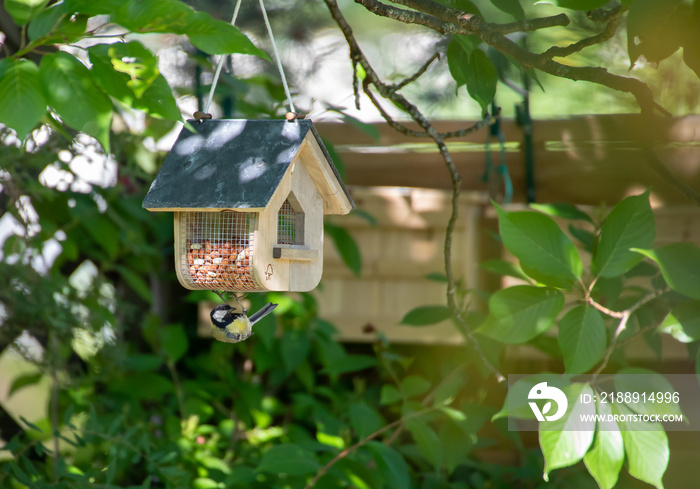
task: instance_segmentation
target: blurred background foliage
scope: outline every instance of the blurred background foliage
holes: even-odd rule
[[[316,302],[310,294],[250,296],[252,311],[271,299],[281,307],[256,326],[256,337],[239,345],[222,344],[197,335],[197,302],[218,299],[213,294],[188,292],[178,285],[172,263],[172,216],[144,211],[140,203],[162,160],[182,111],[189,115],[201,105],[211,82],[213,54],[183,41],[179,29],[163,20],[173,1],[150,2],[164,13],[147,26],[134,21],[129,33],[109,25],[90,34],[140,43],[161,56],[138,51],[150,71],[100,71],[99,59],[115,66],[122,57],[81,43],[72,25],[84,21],[90,30],[102,23],[94,18],[140,2],[6,1],[2,19],[6,56],[0,63],[0,76],[13,69],[28,83],[37,73],[21,74],[29,62],[45,67],[41,57],[55,53],[55,45],[93,63],[90,82],[75,65],[64,69],[67,79],[88,83],[62,106],[55,89],[67,86],[41,71],[48,87],[37,89],[45,108],[35,118],[4,98],[0,108],[21,126],[0,131],[0,213],[4,231],[0,277],[0,406],[0,488],[254,487],[303,488],[313,482],[317,488],[542,488],[542,453],[499,421],[489,422],[503,402],[506,387],[493,385],[469,346],[432,348],[391,345],[379,332],[369,345],[343,344],[334,341],[334,326],[318,316]],[[339,117],[336,110],[368,120],[377,116],[370,109],[354,110],[350,86],[350,71],[343,45],[321,1],[267,0],[270,16],[300,107],[316,118]],[[399,80],[422,65],[426,52],[447,53],[447,38],[415,28],[402,29],[345,1],[348,18],[387,79]],[[274,65],[259,57],[236,54],[218,85],[213,115],[246,118],[278,117],[284,113],[284,96]],[[534,115],[631,111],[634,100],[589,84],[571,91],[571,83],[543,75],[530,100]],[[698,81],[676,53],[657,66],[638,61],[634,72],[652,86],[661,104],[678,115],[697,110]],[[456,90],[444,57],[406,93],[425,106],[429,117],[473,118],[481,112],[478,104]],[[621,73],[629,69],[623,33],[611,43],[570,61],[611,65]],[[106,127],[87,130],[71,115],[71,101],[96,102],[110,95]],[[530,47],[553,45],[585,33],[583,13],[571,11],[573,26],[527,35]],[[244,2],[238,24],[255,45],[270,51],[256,2]],[[597,487],[580,464],[554,472],[545,487]],[[347,233],[334,226],[329,234],[354,272],[362,270],[359,252]],[[190,5],[228,23],[233,3],[192,0]],[[499,83],[498,102],[510,116],[521,96]],[[483,15],[491,22],[507,22],[513,18],[483,1]],[[523,2],[527,16],[542,16],[561,8]],[[520,454],[512,465],[490,454],[513,450]],[[50,17],[62,4],[81,14]],[[163,76],[174,91],[174,100],[163,94]],[[327,64],[343,67],[340,75],[320,69]],[[38,15],[49,29],[32,31]],[[34,49],[18,55],[27,45],[27,30]],[[325,466],[347,450],[352,450],[336,464]],[[621,484],[630,484],[631,477],[623,473]],[[66,58],[52,57],[58,67]]]

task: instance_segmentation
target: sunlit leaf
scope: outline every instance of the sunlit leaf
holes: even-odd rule
[[[604,421],[598,421],[605,424],[596,430],[593,446],[584,457],[584,464],[601,489],[612,489],[616,483],[625,458],[623,439],[616,422],[611,419]],[[599,415],[606,416],[612,415],[610,403],[597,403],[597,411]]]
[[[629,474],[638,479],[654,486],[658,489],[664,489],[662,479],[669,462],[669,448],[667,436],[662,426],[656,423],[647,423],[641,424],[621,418],[619,422],[621,436],[623,440]],[[614,414],[629,416],[632,412],[622,404],[615,403],[611,406]]]
[[[607,217],[601,229],[600,236],[592,264],[594,270],[599,276],[610,277],[621,275],[629,270],[641,260],[641,256],[630,248],[646,248],[652,246],[656,237],[654,216],[649,203],[649,190],[640,195],[628,197],[617,204]]]
[[[43,10],[48,2],[48,0],[4,0],[4,9],[10,14],[17,25],[23,26]]]
[[[529,211],[523,212],[507,212],[495,203],[497,210],[501,237],[506,248],[519,259],[526,273],[525,266],[537,271],[543,277],[551,277],[569,282],[573,282],[582,276],[582,266],[578,251],[571,241],[561,230],[552,219],[538,212]]]
[[[606,329],[600,313],[591,306],[584,304],[571,309],[559,322],[558,340],[563,356],[567,373],[574,374],[580,374],[586,372],[602,359],[607,342]]]
[[[110,149],[109,136],[112,114],[112,104],[109,98],[94,84],[87,68],[73,56],[64,52],[56,52],[44,56],[41,61],[40,72],[41,85],[49,104],[59,115],[64,122],[75,129],[96,137],[107,153]]]
[[[489,301],[489,315],[484,324],[478,329],[479,333],[505,343],[521,343],[529,340],[549,329],[553,326],[557,315],[562,309],[564,305],[564,297],[560,292],[552,288],[528,286],[515,286],[498,291],[492,295]]]
[[[655,261],[658,265],[669,287],[675,291],[694,299],[700,299],[700,248],[691,243],[685,242],[680,242],[653,249],[635,249],[633,250]]]
[[[539,441],[545,461],[544,468],[544,479],[548,481],[549,474],[552,470],[573,465],[581,460],[587,452],[593,441],[595,421],[586,422],[581,420],[582,415],[595,414],[595,404],[582,402],[582,395],[594,396],[593,388],[586,384],[574,384],[565,389],[569,406],[563,417],[557,420],[540,422]]]
[[[39,69],[34,62],[26,60],[17,61],[4,58],[0,63],[0,118],[0,122],[17,131],[18,136],[21,140],[38,124],[45,113],[47,103],[40,86],[39,79]]]

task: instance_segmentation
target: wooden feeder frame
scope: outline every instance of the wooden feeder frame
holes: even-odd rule
[[[347,214],[355,205],[310,120],[283,121],[204,120],[189,122],[194,132],[184,127],[142,204],[150,211],[174,211],[175,262],[178,279],[185,288],[196,290],[215,290],[236,292],[277,291],[306,291],[314,289],[321,278],[323,262],[323,214]]]

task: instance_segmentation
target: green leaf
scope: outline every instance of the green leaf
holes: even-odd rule
[[[605,426],[597,428],[593,447],[586,454],[583,459],[585,465],[589,472],[597,482],[600,489],[612,489],[617,482],[619,474],[623,464],[625,455],[622,435],[616,422],[612,419],[609,421],[605,420]],[[607,416],[612,414],[611,408],[609,403],[597,403],[597,410],[599,415]]]
[[[358,119],[343,112],[338,112],[343,115],[343,122],[347,124],[351,125],[355,127],[373,139],[373,140],[378,141],[380,137],[379,131],[374,125],[363,122]]]
[[[563,356],[567,374],[581,374],[586,372],[602,359],[607,342],[606,329],[601,314],[591,306],[584,304],[572,309],[559,321],[558,340]]]
[[[423,456],[438,469],[442,465],[443,457],[443,452],[440,440],[436,432],[422,420],[416,418],[405,421],[405,426],[411,434]]]
[[[401,392],[407,397],[414,397],[419,395],[429,390],[431,386],[430,382],[424,378],[416,375],[410,375],[401,380]]]
[[[500,259],[492,259],[494,260],[489,260],[479,263],[479,268],[486,271],[504,276],[509,276],[528,281],[531,279],[523,272],[521,267],[516,263]]]
[[[219,487],[219,483],[209,478],[200,477],[193,480],[192,484],[194,489],[213,489]]]
[[[489,315],[485,322],[477,331],[484,335],[505,343],[523,343],[548,330],[554,323],[557,315],[562,309],[564,305],[564,296],[558,291],[552,288],[528,286],[523,285],[500,290],[493,294],[489,301]]]
[[[23,26],[43,10],[48,2],[48,0],[4,0],[4,6],[8,13],[10,14],[17,25]]]
[[[126,267],[116,264],[115,269],[129,286],[146,302],[151,303],[153,299],[149,285],[144,280],[144,279],[132,270]]]
[[[468,434],[459,426],[452,422],[444,422],[440,428],[438,434],[441,443],[445,467],[447,467],[448,473],[452,473],[458,465],[465,463],[474,445],[477,440],[475,434]]]
[[[126,357],[124,361],[124,367],[129,370],[140,371],[156,370],[163,364],[163,360],[160,356],[145,354],[134,354]]]
[[[607,4],[609,0],[556,0],[556,2],[560,7],[565,8],[577,10],[588,11],[597,9]]]
[[[434,405],[437,406],[450,403],[457,395],[465,382],[468,380],[463,369],[461,371],[461,375],[451,375],[443,379],[435,390],[434,401]]]
[[[41,45],[52,43],[68,43],[76,41],[82,37],[86,30],[88,15],[71,15],[65,2],[54,5],[38,14],[28,25],[27,34],[30,40],[36,42]]]
[[[646,248],[653,245],[655,238],[655,220],[649,202],[649,190],[640,195],[628,197],[616,205],[607,217],[601,229],[598,245],[592,262],[593,270],[598,276],[611,277],[622,275],[636,265],[642,259],[639,255],[631,250],[631,248]]]
[[[196,12],[185,4],[176,0],[151,0],[144,2],[137,0],[130,0],[113,13],[113,21],[135,32],[168,32],[187,35],[192,43],[201,50],[209,54],[226,54],[235,53],[255,55],[268,60],[268,55],[257,47],[243,34],[237,28],[226,22],[213,19],[210,15],[204,12]]]
[[[628,468],[630,475],[659,489],[663,489],[662,477],[668,465],[669,457],[668,437],[661,426],[655,423],[645,423],[641,427],[639,423],[621,420],[619,423],[625,450]],[[623,405],[615,403],[612,408],[614,414],[630,415],[631,411]]]
[[[480,104],[483,113],[487,113],[489,109],[489,105],[493,100],[495,96],[498,79],[498,74],[496,68],[493,63],[485,53],[479,49],[474,49],[470,55],[468,68],[466,72],[466,88],[471,97]]]
[[[374,441],[370,441],[366,445],[372,455],[377,467],[377,469],[383,478],[385,483],[384,487],[399,488],[405,488],[410,487],[410,481],[409,468],[404,459],[391,447],[380,442]]]
[[[350,419],[350,424],[358,439],[363,439],[382,428],[385,424],[378,412],[371,407],[364,401],[361,401],[348,405],[348,412]]]
[[[540,423],[539,438],[540,446],[545,460],[544,469],[544,480],[549,481],[549,474],[552,470],[573,465],[581,460],[587,452],[593,441],[595,421],[587,422],[581,422],[581,415],[595,414],[595,404],[581,402],[581,395],[589,395],[593,398],[594,392],[588,384],[573,384],[565,390],[569,406],[563,417],[554,421],[545,421]]]
[[[362,370],[376,366],[377,362],[376,358],[366,355],[346,355],[334,361],[321,371],[323,373],[334,375],[353,372]]]
[[[101,88],[126,106],[145,111],[153,116],[178,121],[182,121],[182,116],[173,96],[172,91],[164,77],[157,71],[157,58],[138,42],[91,46],[88,50],[93,67],[91,71],[95,81]],[[129,65],[143,64],[156,70],[135,70]],[[131,79],[141,73],[141,78]],[[129,64],[120,60],[127,59]],[[139,59],[144,62],[138,64]]]
[[[523,20],[525,17],[525,13],[521,5],[519,0],[492,0],[493,5],[502,11],[511,15],[517,20]]]
[[[56,52],[44,56],[41,61],[40,72],[41,85],[49,104],[58,114],[64,122],[75,129],[96,137],[107,153],[110,149],[109,140],[112,112],[112,104],[110,100],[93,82],[90,73],[86,67],[72,55],[64,52]]]
[[[635,249],[633,250],[655,261],[661,270],[663,276],[670,288],[693,299],[700,299],[700,248],[689,242],[675,243],[651,250]]]
[[[596,241],[596,236],[591,232],[574,226],[570,224],[568,227],[570,234],[575,238],[583,245],[584,249],[590,253],[594,252]]]
[[[283,473],[289,475],[304,475],[314,473],[320,469],[320,465],[311,453],[296,444],[289,443],[282,445],[276,445],[272,447],[264,453],[257,469],[258,472],[268,472],[278,474]]]
[[[445,274],[441,272],[431,272],[424,275],[423,278],[430,280],[435,282],[446,283],[448,282],[447,278]]]
[[[17,131],[18,137],[22,139],[34,129],[46,112],[46,102],[39,81],[39,69],[34,62],[26,60],[17,61],[4,58],[0,63],[2,76],[0,76],[0,122]]]
[[[40,372],[24,374],[15,378],[10,387],[7,396],[10,397],[17,391],[25,387],[37,384],[44,375]]]
[[[254,55],[269,61],[270,59],[266,52],[258,48],[242,33],[235,27],[229,23],[220,20],[212,19],[210,15],[204,12],[196,12],[189,19],[187,27],[187,32],[190,42],[198,48],[209,54],[229,54],[234,53],[250,55]]]
[[[130,42],[128,43],[116,43],[108,46],[108,53],[112,66],[114,70],[125,75],[126,83],[137,99],[140,99],[159,74],[157,58],[139,42]]]
[[[674,53],[680,47],[685,28],[685,21],[689,18],[689,13],[683,0],[665,0],[661,2],[657,0],[636,0],[631,3],[627,19],[628,50],[632,67],[640,55],[644,55],[648,62],[659,62]]]
[[[389,384],[387,384],[382,386],[380,394],[380,405],[386,405],[391,404],[403,399],[403,395],[399,391],[397,388]]]
[[[683,415],[678,403],[673,402],[673,395],[676,390],[663,376],[651,370],[640,368],[625,368],[617,372],[614,379],[615,392],[622,393],[639,393],[639,401],[634,403],[633,398],[629,399],[623,398],[624,404],[633,411],[640,414],[655,415]],[[668,393],[671,402],[649,402],[649,398],[656,395],[658,393]]]
[[[106,15],[114,13],[116,10],[124,5],[124,0],[101,0],[97,2],[94,0],[64,0],[64,3],[68,12],[73,13],[78,13],[90,16],[100,15],[104,14]]]
[[[341,227],[326,222],[324,225],[325,232],[330,236],[334,243],[336,248],[345,264],[355,275],[359,277],[362,269],[362,260],[360,251],[355,241],[347,230]]]
[[[183,326],[178,324],[164,327],[161,331],[161,345],[169,361],[176,363],[187,351],[189,347],[188,339]]]
[[[477,6],[470,0],[449,0],[449,6],[467,13],[475,14],[483,18],[483,16]]]
[[[521,265],[534,269],[542,276],[551,277],[571,282],[581,277],[582,271],[582,265],[577,249],[567,236],[563,233],[552,219],[538,212],[507,212],[495,203],[497,209],[500,233],[504,246],[521,261]]]
[[[81,213],[79,217],[81,225],[95,242],[106,251],[110,259],[115,259],[119,250],[119,232],[107,216],[96,211]],[[80,209],[77,205],[75,209]]]
[[[282,360],[287,373],[293,372],[301,363],[306,357],[310,349],[311,344],[305,332],[303,331],[289,330],[284,332],[281,343],[280,348]]]
[[[700,339],[700,301],[687,301],[675,306],[667,316],[659,327],[659,331],[670,334],[679,341],[683,343],[690,343]]]
[[[589,215],[576,207],[575,205],[566,203],[540,204],[532,203],[530,207],[535,210],[551,216],[572,220],[583,220],[592,223],[593,222]]]
[[[463,46],[459,41],[458,36],[454,36],[447,47],[447,59],[449,71],[456,84],[456,91],[462,86],[467,84],[467,72],[469,68],[469,52],[465,50]]]
[[[400,322],[402,324],[413,326],[425,326],[439,323],[451,317],[451,311],[447,306],[437,305],[432,306],[420,306],[413,309],[404,315]]]

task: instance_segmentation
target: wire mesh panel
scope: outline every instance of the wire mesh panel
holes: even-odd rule
[[[180,212],[180,236],[176,237],[179,243],[178,264],[180,271],[179,275],[185,287],[192,289],[231,291],[254,291],[263,290],[253,277],[251,265],[254,251],[253,246],[253,233],[256,228],[257,213],[225,211],[226,212]]]
[[[289,245],[298,244],[297,239],[297,213],[289,200],[290,199],[285,200],[278,213],[278,244],[287,244]]]

